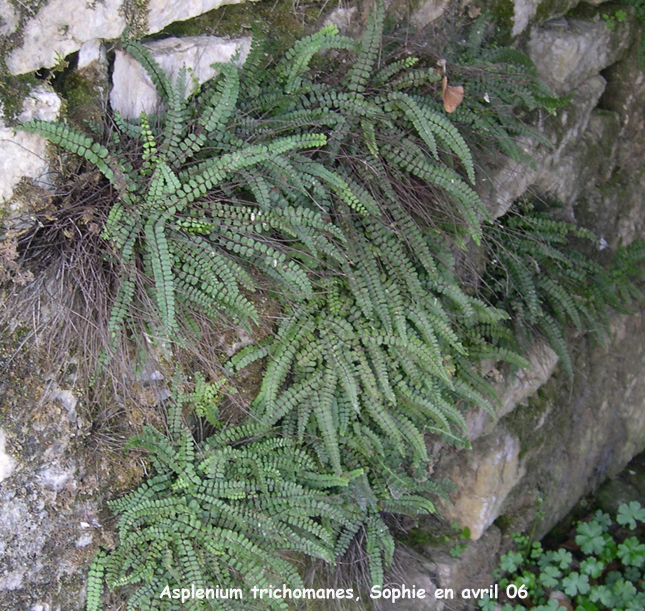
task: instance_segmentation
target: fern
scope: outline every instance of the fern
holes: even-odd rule
[[[542,336],[556,352],[568,374],[573,376],[573,367],[568,350],[564,331],[570,324],[580,332],[592,332],[592,339],[602,340],[609,323],[610,308],[623,312],[633,297],[640,294],[632,279],[640,275],[638,265],[626,264],[630,257],[625,250],[619,249],[609,267],[604,267],[589,256],[598,240],[591,233],[567,223],[551,220],[543,214],[536,213],[530,205],[525,204],[518,210],[513,210],[486,231],[486,239],[489,250],[489,261],[483,281],[488,290],[484,294],[494,305],[511,313],[512,334],[487,335],[500,346],[496,350],[526,350],[535,335]],[[635,255],[634,262],[643,260],[642,246],[636,242],[629,250]],[[519,360],[516,365],[525,366]]]
[[[453,39],[457,42],[446,53],[455,78],[464,83],[464,88],[468,92],[463,102],[452,115],[452,119],[466,130],[473,145],[490,155],[489,147],[493,146],[503,154],[523,163],[534,163],[517,141],[517,136],[523,136],[546,146],[551,145],[538,130],[522,119],[524,113],[538,109],[553,113],[570,103],[570,96],[558,99],[538,77],[534,64],[525,53],[510,47],[502,47],[489,40],[494,29],[487,14],[483,14],[472,23],[467,31]]]
[[[112,505],[120,514],[119,526],[120,546],[112,552],[104,552],[98,557],[92,570],[89,608],[96,608],[103,578],[111,588],[131,584],[138,588],[129,602],[147,608],[158,608],[160,592],[148,587],[161,581],[177,588],[190,582],[202,588],[216,583],[223,587],[243,587],[246,592],[253,586],[266,587],[273,583],[287,583],[291,588],[304,587],[294,566],[280,555],[287,550],[296,551],[331,561],[336,547],[336,537],[351,520],[351,515],[326,491],[347,485],[349,480],[317,475],[314,487],[306,483],[311,477],[302,470],[315,465],[307,453],[288,441],[264,436],[243,441],[253,431],[241,429],[209,440],[208,444],[196,445],[186,427],[175,425],[174,438],[169,438],[152,429],[147,429],[132,442],[147,448],[158,472],[151,481]],[[262,602],[240,603],[240,608],[283,608],[274,601]],[[180,600],[173,606],[168,600],[163,608],[181,608]],[[215,608],[227,609],[227,603],[215,601]],[[177,420],[178,414],[175,407],[170,419]]]
[[[372,75],[374,66],[380,53],[381,42],[385,13],[383,2],[379,0],[375,4],[368,21],[366,31],[362,40],[358,56],[347,77],[348,86],[348,90],[353,93],[359,94],[364,91],[366,85]]]

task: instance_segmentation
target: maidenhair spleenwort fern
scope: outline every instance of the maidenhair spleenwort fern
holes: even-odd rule
[[[332,242],[341,238],[337,230],[324,221],[320,212],[313,209],[301,210],[287,204],[296,197],[285,198],[285,206],[278,209],[262,209],[244,202],[244,192],[251,187],[240,187],[232,200],[216,190],[225,179],[246,184],[245,173],[258,165],[271,164],[293,151],[325,145],[326,137],[322,134],[301,134],[238,146],[234,152],[227,152],[229,147],[181,172],[172,169],[169,161],[177,151],[164,139],[175,135],[155,134],[144,114],[137,127],[143,141],[141,163],[135,170],[117,146],[113,153],[64,126],[35,122],[24,127],[45,135],[63,147],[88,159],[118,188],[123,180],[126,187],[120,191],[103,230],[103,236],[118,255],[123,266],[132,273],[140,266],[152,282],[151,291],[156,309],[150,316],[150,325],[157,324],[157,334],[169,339],[178,331],[178,309],[197,310],[214,317],[222,314],[245,326],[258,319],[255,308],[243,291],[255,288],[250,274],[240,263],[245,262],[289,286],[284,291],[306,296],[311,290],[311,283],[302,266],[287,255],[276,237],[304,239],[315,255],[318,248],[332,258],[342,256]],[[131,309],[136,308],[132,279],[127,275],[122,281],[114,302],[109,328],[116,337],[128,323]],[[281,192],[302,189],[296,175],[290,181],[286,176],[277,184],[269,178],[265,179],[266,187]],[[180,106],[189,104],[182,96]],[[176,145],[181,151],[183,140]]]
[[[383,562],[391,559],[395,544],[380,516],[383,510],[413,515],[434,510],[432,504],[420,495],[420,483],[403,474],[394,484],[397,488],[397,501],[379,501],[360,468],[337,475],[321,470],[315,455],[297,443],[270,432],[260,424],[243,425],[214,434],[201,443],[196,443],[187,427],[181,424],[179,408],[171,408],[169,435],[148,427],[130,443],[147,449],[156,474],[136,490],[110,505],[119,515],[119,546],[113,551],[99,553],[91,567],[88,582],[88,611],[99,611],[103,586],[129,588],[128,610],[196,608],[255,610],[265,609],[284,610],[291,606],[281,598],[253,598],[252,589],[285,584],[294,591],[305,587],[297,569],[297,559],[303,555],[331,562],[343,555],[357,532],[364,531],[374,581],[382,584]],[[240,589],[240,598],[181,601],[161,593],[194,586],[200,588]],[[436,492],[437,485],[427,488]]]
[[[494,147],[504,155],[523,162],[532,163],[532,159],[523,149],[519,137],[550,146],[539,130],[532,126],[533,121],[522,121],[522,116],[531,111],[540,110],[552,113],[570,102],[571,96],[559,98],[539,79],[535,65],[528,55],[517,49],[490,43],[495,27],[485,13],[474,21],[463,35],[455,38],[446,54],[453,68],[454,77],[462,83],[467,93],[463,102],[452,115],[454,122],[467,132],[470,143],[487,156],[491,154],[490,148]]]
[[[362,539],[372,581],[381,584],[395,545],[382,516],[386,512],[413,516],[435,511],[428,495],[441,493],[441,487],[429,479],[425,435],[436,434],[451,443],[466,445],[463,409],[472,405],[491,411],[491,389],[478,373],[468,351],[487,342],[473,331],[480,324],[495,324],[504,315],[463,293],[452,268],[449,236],[480,238],[485,211],[474,189],[474,164],[466,143],[444,114],[431,109],[422,88],[439,77],[433,70],[417,71],[406,81],[406,65],[378,66],[384,8],[378,3],[353,66],[339,84],[313,81],[308,60],[321,49],[351,50],[357,46],[330,28],[303,40],[273,69],[261,69],[262,43],[256,39],[245,68],[222,66],[220,77],[187,101],[183,95],[183,75],[172,85],[140,45],[129,43],[128,49],[141,59],[167,106],[163,125],[144,116],[135,124],[115,116],[119,133],[110,149],[75,148],[78,136],[65,127],[58,143],[96,164],[119,193],[102,234],[131,270],[144,270],[156,308],[158,332],[168,338],[180,329],[178,321],[193,308],[215,317],[219,312],[241,323],[254,320],[254,309],[246,294],[258,272],[277,280],[284,316],[274,339],[237,355],[231,367],[239,369],[259,358],[268,357],[268,368],[250,417],[254,425],[224,430],[197,447],[188,432],[175,426],[169,439],[150,429],[137,442],[149,450],[158,475],[112,507],[121,514],[119,547],[97,559],[91,574],[89,609],[98,608],[98,581],[113,587],[135,587],[128,608],[172,608],[172,601],[157,602],[164,586],[189,583],[245,586],[286,582],[297,587],[300,578],[283,554],[296,552],[331,562],[343,556],[357,537]],[[130,308],[136,307],[135,277],[122,279],[110,323],[115,334],[127,327]],[[420,191],[446,233],[421,227],[414,218]],[[119,152],[135,137],[142,155],[135,163]],[[58,128],[35,122],[27,128],[50,136]],[[218,410],[200,407],[210,421]],[[283,609],[284,602],[273,600],[268,606]],[[416,187],[412,199],[405,196],[409,185]],[[237,608],[230,600],[220,608]]]
[[[485,242],[489,250],[487,268],[482,280],[484,289],[481,295],[497,307],[510,313],[510,333],[500,333],[495,342],[514,351],[525,351],[537,335],[546,340],[559,357],[565,370],[572,377],[573,367],[564,335],[568,326],[599,340],[604,339],[612,311],[627,312],[631,302],[642,299],[642,293],[633,280],[643,277],[640,265],[645,259],[645,245],[641,242],[633,242],[629,247],[616,249],[604,266],[595,260],[593,251],[598,249],[598,239],[588,231],[564,222],[552,220],[545,214],[535,212],[530,204],[522,203],[486,229]]]
[[[472,156],[463,138],[443,113],[437,112],[422,93],[424,84],[439,78],[434,70],[421,71],[410,83],[402,82],[399,70],[382,70],[375,75],[374,61],[380,50],[383,8],[377,3],[366,37],[344,82],[330,84],[311,78],[309,59],[321,49],[351,49],[358,46],[331,27],[298,42],[281,63],[265,68],[256,58],[262,55],[262,40],[255,40],[246,69],[222,64],[220,76],[186,99],[184,70],[173,84],[140,44],[129,41],[124,47],[142,62],[167,107],[154,121],[144,115],[133,123],[115,113],[115,130],[105,146],[65,125],[34,121],[21,128],[38,133],[95,165],[115,188],[115,199],[102,235],[125,270],[115,297],[108,331],[116,338],[131,329],[132,312],[144,312],[149,332],[163,339],[183,340],[182,322],[195,310],[211,317],[223,314],[244,327],[257,321],[257,313],[247,294],[254,286],[251,269],[280,282],[279,291],[297,300],[311,296],[312,286],[308,269],[323,259],[325,267],[341,268],[344,260],[336,215],[346,209],[360,216],[370,215],[386,224],[394,220],[404,232],[411,222],[400,192],[407,183],[432,186],[452,201],[451,231],[464,231],[478,242],[481,236],[480,220],[488,215],[472,186],[475,177]],[[461,164],[461,173],[445,163],[438,153],[444,148]],[[147,286],[148,296],[137,294],[141,285]],[[152,299],[153,312],[141,307]],[[135,282],[142,271],[146,280]]]
[[[265,376],[246,423],[220,430],[216,400],[198,376],[194,397],[186,400],[219,431],[198,444],[180,421],[179,408],[171,410],[169,436],[148,428],[134,442],[149,451],[156,475],[112,507],[119,515],[119,546],[96,557],[88,582],[88,610],[100,609],[102,587],[129,589],[128,609],[179,609],[179,601],[158,598],[164,588],[201,587],[303,586],[294,559],[309,557],[335,563],[360,539],[373,584],[381,584],[395,545],[383,518],[387,512],[412,516],[435,511],[431,498],[443,488],[429,478],[427,436],[466,447],[464,410],[472,407],[493,412],[494,392],[480,374],[479,359],[492,357],[526,367],[515,342],[501,343],[497,330],[510,314],[539,328],[552,340],[566,365],[561,326],[566,319],[581,326],[598,314],[581,288],[578,298],[568,295],[558,273],[577,282],[575,265],[566,264],[560,225],[535,221],[531,239],[512,218],[483,231],[487,213],[474,189],[475,163],[463,136],[428,93],[440,76],[434,69],[417,68],[415,58],[380,64],[383,4],[377,1],[361,44],[343,37],[331,26],[298,42],[280,61],[268,64],[258,36],[243,68],[221,64],[219,76],[186,98],[184,71],[173,84],[140,43],[124,43],[149,74],[165,105],[159,115],[129,122],[115,113],[112,139],[104,146],[64,125],[35,121],[24,126],[93,164],[110,184],[115,196],[101,232],[105,256],[124,269],[115,291],[109,329],[115,344],[139,329],[169,345],[189,342],[192,316],[224,317],[250,329],[259,316],[251,295],[259,279],[275,293],[283,311],[274,336],[237,354],[228,365],[233,372],[266,358]],[[484,236],[498,267],[488,272],[486,301],[463,292],[456,273],[453,252],[469,240],[479,243]],[[308,65],[322,49],[356,54],[348,70],[335,81],[317,76]],[[287,608],[282,599],[247,600],[191,601],[192,608],[238,609]],[[553,273],[537,279],[530,269],[553,263]]]

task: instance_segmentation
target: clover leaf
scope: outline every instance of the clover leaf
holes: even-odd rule
[[[607,607],[612,607],[615,601],[615,597],[612,591],[607,585],[603,585],[592,586],[589,596],[590,601],[599,603]]]
[[[530,558],[534,560],[540,557],[543,553],[543,548],[540,542],[534,542],[531,547],[530,556]]]
[[[607,532],[611,526],[612,520],[609,514],[604,512],[600,509],[596,511],[593,517],[593,521],[599,524],[602,528],[603,532]]]
[[[630,537],[622,543],[618,545],[618,549],[617,554],[618,556],[626,566],[631,566],[640,567],[645,559],[645,544],[640,543],[636,537]]]
[[[521,553],[515,552],[509,552],[501,556],[500,561],[500,565],[501,569],[510,573],[515,572],[519,566],[523,563],[523,557]]]
[[[554,566],[546,566],[540,574],[539,579],[540,584],[546,587],[555,588],[559,582],[559,578],[562,576],[562,572],[558,568]]]
[[[533,611],[557,611],[561,608],[558,601],[554,599],[550,599],[547,605],[540,605],[533,608]]]
[[[478,600],[478,604],[480,608],[484,611],[495,611],[497,607],[497,603],[496,600],[490,598],[489,594],[485,594],[482,598]]]
[[[577,528],[578,534],[575,538],[575,542],[580,546],[583,553],[588,554],[601,554],[607,542],[603,536],[603,530],[601,525],[594,521],[587,523],[580,523]]]
[[[612,585],[612,592],[616,598],[616,602],[626,604],[633,600],[637,593],[635,586],[630,581],[626,581],[623,579],[619,579]]]
[[[645,510],[638,501],[632,501],[628,504],[621,504],[618,510],[617,521],[620,525],[626,525],[632,530],[636,528],[636,520],[645,523]]]
[[[603,551],[599,555],[599,559],[607,564],[617,557],[617,543],[613,540],[609,534],[604,535],[605,545]]]
[[[645,607],[645,592],[639,591],[625,606],[626,611],[642,611]]]
[[[564,549],[558,549],[553,555],[553,559],[558,565],[561,569],[565,569],[569,567],[573,559],[572,554]]]
[[[578,594],[586,594],[590,589],[589,579],[587,575],[581,575],[577,572],[572,572],[571,574],[563,579],[562,583],[564,587],[564,592],[568,595],[572,597]]]
[[[591,557],[581,562],[580,567],[581,572],[593,578],[598,578],[602,573],[605,567],[604,563],[593,557]]]

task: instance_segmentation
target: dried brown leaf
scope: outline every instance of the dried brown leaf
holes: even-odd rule
[[[447,77],[444,76],[442,80],[442,97],[445,111],[449,113],[453,113],[463,101],[464,97],[464,90],[463,86],[454,86],[448,85]]]

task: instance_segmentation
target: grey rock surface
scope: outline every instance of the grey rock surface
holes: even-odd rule
[[[613,30],[597,15],[595,20],[568,18],[566,27],[536,27],[532,29],[528,47],[529,55],[535,64],[541,78],[559,95],[567,95],[583,82],[617,61],[623,56],[633,42],[634,24],[632,18],[621,22],[614,22]]]
[[[536,506],[531,507],[530,499],[541,495],[544,500],[540,509],[544,517],[537,525],[536,533],[539,538],[565,516],[577,500],[596,488],[604,479],[620,472],[631,459],[645,448],[645,379],[642,374],[645,366],[645,349],[639,335],[645,328],[643,313],[635,316],[616,318],[610,339],[603,348],[594,347],[592,342],[580,340],[577,344],[577,373],[573,383],[561,376],[550,381],[526,410],[516,410],[502,423],[519,435],[523,453],[521,462],[527,474],[505,502],[504,513],[515,528],[526,529],[536,518]]]
[[[95,39],[114,39],[119,37],[126,26],[126,21],[122,11],[123,0],[107,0],[103,2],[89,3],[72,0],[51,0],[28,20],[22,31],[23,41],[21,46],[13,50],[7,58],[7,67],[12,74],[21,74],[37,70],[43,67],[49,68],[55,65],[60,59],[79,49],[84,42]]]
[[[410,597],[401,599],[393,602],[384,598],[376,599],[374,606],[375,611],[441,611],[444,607],[441,602],[436,600],[435,595],[437,588],[437,565],[412,549],[397,547],[395,566],[386,579],[385,584],[386,588],[408,589]],[[421,590],[423,591],[423,597],[411,597]]]
[[[193,37],[177,38],[172,37],[145,44],[153,57],[174,83],[182,68],[186,68],[186,92],[190,93],[194,88],[196,82],[200,84],[210,79],[218,73],[218,68],[212,64],[225,63],[235,58],[238,65],[242,64],[250,48],[250,38],[227,40],[211,36],[197,36]],[[112,77],[113,85],[110,94],[110,102],[113,108],[129,119],[137,118],[144,112],[151,114],[159,110],[160,100],[149,76],[139,62],[127,52],[117,50]]]
[[[549,193],[554,197],[571,198],[571,194],[580,193],[586,186],[588,177],[584,174],[586,166],[586,159],[580,157],[579,150],[584,139],[593,140],[597,127],[587,137],[586,132],[593,112],[596,107],[607,83],[602,76],[596,75],[583,82],[572,92],[570,103],[556,112],[554,116],[543,113],[537,123],[538,129],[549,144],[545,145],[526,139],[520,141],[526,153],[534,160],[531,164],[507,158],[487,179],[479,184],[479,191],[492,216],[496,218],[505,214],[516,200],[530,188],[542,193]],[[602,129],[598,135],[602,139],[605,133]],[[575,158],[580,162],[573,168]],[[568,166],[567,172],[562,171],[563,166]],[[613,142],[608,145],[613,148]]]
[[[223,5],[236,4],[245,0],[148,0],[147,9],[147,32],[152,33],[159,32],[169,24],[178,21],[183,21],[215,9]]]
[[[450,0],[427,0],[417,8],[411,16],[411,20],[414,25],[419,28],[422,28],[443,16],[443,15],[451,3]]]
[[[16,10],[9,0],[0,0],[0,36],[9,36],[17,29],[19,21],[19,17]]]
[[[5,125],[0,118],[0,204],[7,202],[11,199],[17,186],[23,178],[28,178],[42,185],[48,185],[47,173],[48,169],[47,150],[47,143],[41,136],[14,129]],[[51,121],[57,118],[61,108],[61,99],[54,91],[41,87],[35,87],[24,101],[23,110],[19,117],[20,121],[25,122],[33,119]],[[6,212],[15,214],[27,206],[16,199]]]
[[[80,49],[84,43],[95,40],[110,40],[118,38],[128,25],[136,27],[147,33],[157,33],[172,22],[186,20],[226,4],[235,4],[240,0],[148,0],[144,4],[131,0],[103,0],[99,2],[79,2],[75,0],[49,0],[36,14],[24,4],[27,20],[22,29],[22,43],[9,54],[6,63],[11,74],[24,74],[44,67],[50,68],[56,65],[60,59]],[[2,28],[10,31],[16,27],[17,19],[14,7],[4,0],[0,7],[3,23]]]
[[[441,477],[445,477],[459,485],[450,498],[450,503],[439,501],[438,505],[441,514],[449,521],[469,529],[473,540],[478,540],[501,514],[507,497],[525,475],[525,470],[520,457],[522,447],[516,435],[498,426],[491,435],[480,438],[473,442],[472,448],[464,452],[443,454],[435,472]]]

